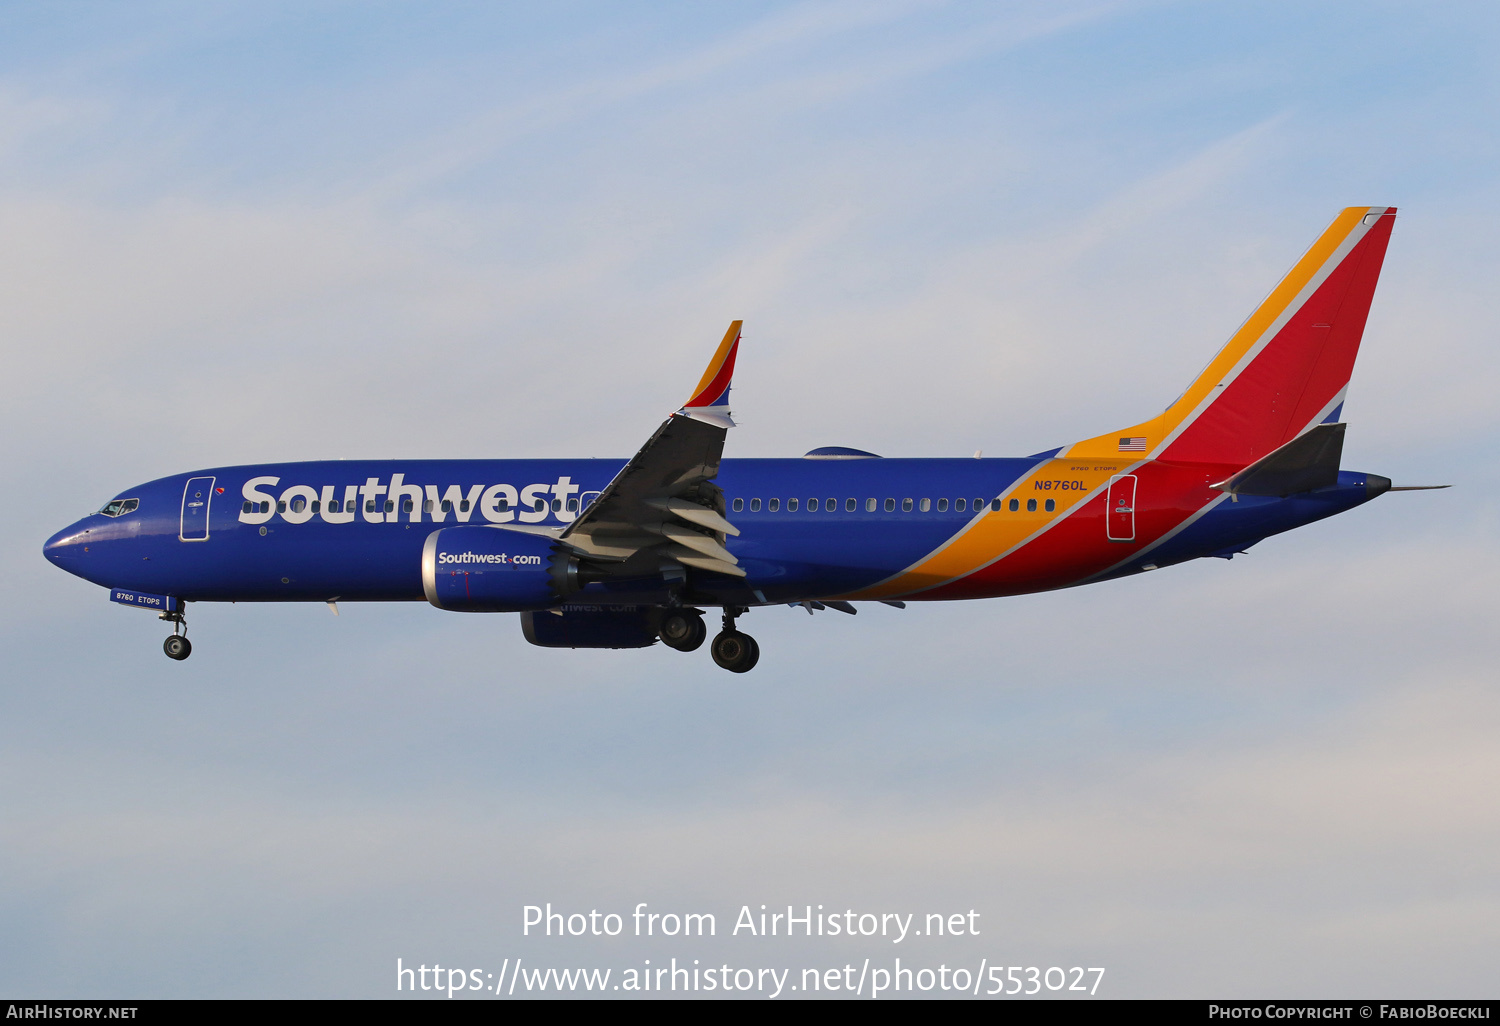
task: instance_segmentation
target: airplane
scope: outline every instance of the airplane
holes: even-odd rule
[[[788,459],[727,459],[721,454],[732,420],[728,401],[743,322],[733,321],[691,396],[630,459],[320,461],[212,468],[177,474],[130,488],[46,541],[43,553],[55,566],[109,589],[112,602],[153,610],[174,627],[163,648],[173,660],[187,659],[186,608],[196,602],[326,602],[426,601],[445,611],[519,613],[525,640],[543,647],[699,649],[707,637],[706,610],[720,609],[722,626],[709,647],[715,664],[739,674],[757,665],[760,646],[736,624],[751,609],[780,604],[857,613],[856,602],[908,603],[1010,596],[1106,581],[1204,557],[1231,558],[1266,538],[1356,507],[1394,488],[1386,476],[1341,470],[1344,399],[1397,211],[1376,206],[1345,208],[1183,393],[1159,416],[1025,458],[895,459],[836,445]]]

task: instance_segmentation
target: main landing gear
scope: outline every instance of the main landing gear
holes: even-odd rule
[[[752,637],[735,629],[735,618],[748,610],[742,607],[725,607],[723,618],[723,629],[713,640],[710,647],[713,661],[722,668],[738,673],[747,672],[755,666],[759,657],[759,646]],[[698,649],[708,636],[701,609],[682,607],[668,610],[663,616],[658,627],[658,636],[664,644],[679,651],[689,652]]]
[[[747,672],[755,666],[759,658],[759,646],[752,637],[735,629],[735,620],[738,614],[747,611],[737,607],[725,607],[723,618],[723,629],[714,639],[711,645],[711,654],[716,664],[729,671],[739,673]]]
[[[192,649],[191,643],[186,636],[185,618],[183,612],[162,612],[159,618],[173,623],[175,632],[164,640],[163,649],[168,658],[178,661],[185,660],[190,656]]]
[[[663,643],[676,650],[686,652],[694,651],[701,646],[707,635],[707,629],[700,610],[689,608],[676,608],[670,610],[663,616],[658,629],[658,635]]]

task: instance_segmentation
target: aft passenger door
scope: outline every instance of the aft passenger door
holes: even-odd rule
[[[209,533],[208,519],[215,477],[194,477],[187,481],[183,495],[180,523],[180,541],[208,541]]]
[[[1130,542],[1135,540],[1135,515],[1136,489],[1137,479],[1135,475],[1115,475],[1110,480],[1107,498],[1107,509],[1106,524],[1108,541]]]

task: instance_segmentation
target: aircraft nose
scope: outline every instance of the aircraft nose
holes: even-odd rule
[[[84,531],[75,524],[57,532],[48,539],[43,547],[43,555],[55,565],[62,566],[68,561],[75,559],[80,553]]]

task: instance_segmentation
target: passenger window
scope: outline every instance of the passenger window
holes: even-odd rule
[[[1050,512],[1055,511],[1055,500],[1051,499],[1047,499],[1045,502],[1045,511]]]
[[[1002,506],[1002,500],[997,497],[991,501],[991,510],[997,512],[1001,510]]]
[[[853,512],[857,510],[857,500],[853,497],[846,499],[845,506],[845,510],[848,512]]]
[[[283,500],[277,502],[277,511],[281,513],[285,512],[287,508],[287,503]]]
[[[986,503],[984,499],[980,498],[976,498],[973,502],[973,509],[977,512],[982,510]]]
[[[955,510],[961,512],[967,511],[967,500],[964,498],[959,498],[955,500]]]
[[[768,512],[775,512],[779,510],[779,498],[772,498],[768,500]]]
[[[247,514],[251,513],[251,503],[247,500],[243,502],[242,511],[243,514]]]
[[[923,498],[920,503],[920,511],[927,512],[931,510],[931,500],[928,498]]]
[[[913,500],[910,498],[904,498],[902,501],[902,512],[911,512],[913,508]]]
[[[365,512],[372,513],[375,511],[375,500],[366,500]]]
[[[571,512],[577,512],[579,507],[579,500],[576,498],[571,498],[568,500],[567,509]]]
[[[798,511],[799,501],[797,498],[791,498],[788,500],[787,507],[788,511]]]
[[[424,501],[423,510],[426,513],[431,513],[433,510],[433,499],[428,499]]]
[[[821,501],[816,498],[810,498],[807,503],[807,510],[811,512],[819,511]]]
[[[499,512],[505,512],[509,510],[509,505],[508,500],[502,497],[497,500],[497,508]],[[451,503],[444,503],[445,509],[451,506]]]
[[[743,510],[744,506],[744,502],[743,498],[734,498],[732,505],[732,510],[735,512],[739,512]]]
[[[1009,510],[1014,512],[1019,510],[1019,500],[1014,498],[1009,500]]]
[[[447,513],[452,511],[452,504],[451,500],[443,499],[440,504],[440,508],[443,513]]]
[[[867,512],[874,512],[877,508],[877,500],[874,498],[868,498],[865,507]]]
[[[1027,500],[1027,512],[1035,512],[1037,508],[1037,502],[1034,498]]]
[[[752,498],[750,504],[750,512],[758,512],[761,508],[761,499],[757,497],[758,498]]]
[[[409,499],[404,499],[402,505],[402,511],[409,514],[413,512],[414,507],[413,500]]]
[[[940,498],[937,503],[937,508],[938,512],[946,512],[948,508],[948,499],[944,498]]]
[[[393,512],[395,508],[394,500],[387,499],[384,505],[384,512],[389,513]]]
[[[533,505],[533,512],[543,512],[546,508],[546,501],[541,499],[536,499]]]
[[[303,511],[305,504],[305,500],[299,497],[292,500],[291,505],[291,510],[295,513],[299,513]]]
[[[466,499],[460,502],[459,512],[469,512],[470,508],[470,501]]]
[[[321,504],[320,500],[314,500],[311,505],[311,511],[314,513],[319,513],[321,510]]]
[[[887,498],[884,503],[884,510],[887,512],[894,512],[896,507],[896,500],[893,498]]]
[[[339,500],[331,500],[328,504],[328,510],[331,512],[339,512],[341,504],[340,504]]]
[[[562,508],[562,501],[559,497],[552,500],[551,507],[553,512],[560,512]]]
[[[835,512],[838,508],[838,504],[836,499],[830,498],[825,500],[825,509],[830,512]]]
[[[260,502],[259,507],[259,513],[270,513],[270,503],[268,499],[267,501]]]

